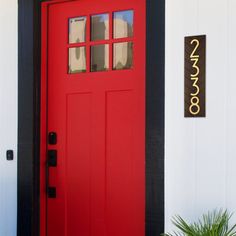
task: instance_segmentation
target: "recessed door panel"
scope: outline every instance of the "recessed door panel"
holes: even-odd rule
[[[121,235],[132,235],[137,227],[133,225],[133,220],[131,216],[135,215],[134,203],[136,200],[136,195],[131,186],[134,186],[135,178],[134,162],[133,147],[134,132],[133,117],[134,111],[132,91],[118,91],[116,92],[107,92],[107,137],[106,141],[107,159],[107,173],[106,177],[107,185],[107,203],[106,201],[108,218],[108,235],[112,235],[116,236]]]
[[[91,184],[90,177],[91,173],[90,168],[92,160],[91,157],[91,115],[91,94],[72,94],[67,96],[67,131],[66,154],[65,166],[66,194],[66,207],[67,223],[66,227],[67,235],[74,235],[89,236],[90,214],[90,204]]]

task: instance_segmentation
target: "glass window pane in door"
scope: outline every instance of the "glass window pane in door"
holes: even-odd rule
[[[91,39],[92,41],[103,40],[108,40],[109,38],[109,14],[100,14],[98,15],[93,15],[91,18]]]
[[[78,18],[73,18],[69,19],[69,42],[70,44],[75,43],[81,43],[86,41],[86,17],[76,17]]]
[[[101,71],[105,71],[109,69],[109,45],[107,44],[102,44],[104,45],[100,45],[92,46],[91,49],[91,72]]]
[[[133,37],[133,21],[134,15],[132,10],[127,10],[129,11],[124,11],[114,12],[113,17],[113,35],[114,33],[113,37],[116,39],[120,38]]]
[[[69,58],[68,73],[71,74],[86,72],[86,48],[84,47],[75,47],[73,48],[69,48]]]
[[[123,43],[114,43],[113,48],[113,69],[116,70],[129,69],[133,67],[133,43],[131,42],[125,42]]]

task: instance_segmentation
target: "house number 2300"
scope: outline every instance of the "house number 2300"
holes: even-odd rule
[[[190,59],[193,63],[192,67],[195,73],[191,74],[191,81],[193,82],[192,85],[194,89],[194,91],[195,92],[191,93],[191,101],[190,99],[191,104],[189,108],[189,112],[193,115],[195,115],[199,114],[200,110],[201,110],[199,104],[200,101],[199,98],[200,89],[198,83],[200,70],[198,64],[199,60],[199,56],[196,52],[200,45],[199,40],[195,39],[194,38],[191,42],[192,45],[195,45],[195,47],[192,52],[190,56]]]

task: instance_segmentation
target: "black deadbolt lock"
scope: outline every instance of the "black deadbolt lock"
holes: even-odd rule
[[[57,134],[54,132],[50,132],[48,138],[49,144],[53,145],[57,144]]]

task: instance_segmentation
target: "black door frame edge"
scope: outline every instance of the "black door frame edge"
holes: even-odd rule
[[[18,0],[18,160],[17,199],[17,236],[39,236],[39,159],[39,139],[40,121],[39,117],[40,113],[40,58],[41,52],[40,43],[40,21],[40,0]]]
[[[39,211],[40,207],[39,196],[39,167],[40,159],[39,155],[40,139],[40,88],[41,34],[41,5],[40,0],[18,0],[18,173],[17,220],[17,236],[39,236]],[[165,65],[165,0],[147,0],[146,25],[147,25],[146,62],[146,165],[146,236],[159,236],[164,230],[164,105],[165,75],[164,71]]]
[[[147,0],[146,25],[146,106],[146,236],[158,236],[164,232],[164,172],[164,165],[165,125],[165,0]]]

